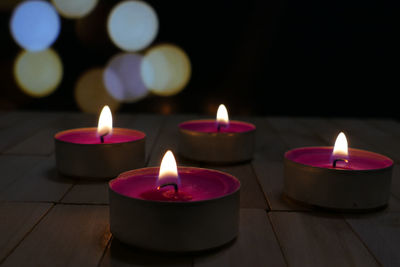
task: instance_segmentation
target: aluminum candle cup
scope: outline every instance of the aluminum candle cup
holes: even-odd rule
[[[341,162],[337,162],[336,168],[332,165],[332,153],[333,147],[307,147],[291,150],[285,153],[284,160],[284,194],[291,199],[315,206],[338,210],[349,211],[363,211],[374,210],[386,206],[389,200],[393,161],[389,158],[383,155],[363,150],[349,148],[348,153],[347,163]]]
[[[226,127],[221,127],[218,131],[218,123],[214,120],[194,120],[181,123],[179,126],[179,153],[186,158],[197,161],[215,163],[236,163],[251,160],[253,157],[255,142],[255,125],[249,123],[238,121],[230,121]]]
[[[138,247],[152,250],[178,252],[200,251],[220,246],[234,239],[238,235],[239,213],[239,195],[240,183],[236,178],[228,174],[214,170],[186,167],[178,167],[180,182],[178,192],[171,187],[166,187],[159,190],[156,186],[159,168],[153,167],[127,171],[109,182],[110,214],[110,228],[113,235],[122,242]]]
[[[104,136],[104,142],[102,144],[95,128],[80,128],[59,132],[54,136],[55,144],[56,165],[59,172],[64,175],[92,179],[104,179],[116,177],[120,173],[131,169],[142,168],[145,164],[145,133],[135,130],[120,128],[114,128],[111,135]]]

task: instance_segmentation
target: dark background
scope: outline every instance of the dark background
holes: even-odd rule
[[[399,29],[396,18],[400,15],[400,1],[317,1],[299,0],[235,1],[224,0],[192,1],[152,0],[147,2],[154,7],[159,17],[160,30],[153,44],[171,42],[183,48],[189,56],[192,64],[192,77],[186,88],[180,93],[171,97],[150,96],[139,102],[123,105],[119,112],[186,113],[215,114],[218,104],[225,103],[232,115],[289,115],[381,117],[399,118],[400,113],[397,94],[399,88]],[[80,74],[93,66],[104,66],[111,56],[119,52],[110,42],[105,32],[106,18],[111,7],[120,1],[102,0],[90,16],[77,21],[62,18],[62,31],[53,47],[61,56],[64,67],[64,75],[62,83],[52,95],[40,99],[32,98],[23,94],[16,85],[12,73],[13,62],[20,49],[11,37],[8,26],[11,13],[15,4],[5,4],[8,0],[1,4],[0,37],[1,69],[0,109],[55,110],[78,110],[73,95],[73,89]],[[90,29],[82,42],[76,30],[78,22]]]

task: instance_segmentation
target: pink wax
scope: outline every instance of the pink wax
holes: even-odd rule
[[[153,167],[134,170],[123,173],[118,177],[109,182],[110,189],[117,193],[125,196],[131,198],[154,201],[179,202],[193,202],[202,201],[220,198],[235,193],[240,187],[240,182],[232,176],[225,173],[213,170],[199,168],[185,167],[178,167],[178,172],[180,181],[180,185],[178,189],[178,193],[175,192],[172,186],[167,186],[158,190],[156,185],[159,172],[159,167]]]
[[[102,144],[100,138],[100,137],[97,133],[97,128],[81,128],[63,131],[56,134],[55,137],[57,140],[62,141],[69,143],[84,144]],[[134,130],[130,129],[120,128],[113,128],[112,134],[104,136],[104,144],[110,144],[130,142],[145,138],[145,134],[139,131]]]
[[[347,158],[348,162],[337,161],[336,169],[332,166],[335,156],[332,156],[333,147],[305,147],[291,150],[285,153],[285,158],[300,164],[316,167],[332,169],[351,170],[371,170],[387,168],[393,166],[393,161],[389,158],[380,154],[358,149],[349,148],[348,150],[349,154]]]
[[[216,120],[195,120],[191,121],[184,122],[179,125],[180,128],[185,130],[201,132],[210,133],[218,133],[218,124]],[[256,129],[255,125],[249,123],[238,121],[230,121],[228,125],[221,125],[219,133],[239,133],[252,131]]]

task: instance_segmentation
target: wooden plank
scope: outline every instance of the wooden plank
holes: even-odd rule
[[[377,119],[369,118],[365,120],[366,123],[396,138],[400,138],[400,124],[399,122],[392,119],[383,119],[381,118]]]
[[[115,125],[116,127],[129,128],[139,130],[146,134],[146,162],[148,161],[156,139],[158,137],[160,130],[166,119],[166,117],[158,115],[144,114],[118,114],[118,117],[116,117]]]
[[[63,203],[71,203],[92,204],[109,204],[108,191],[108,182],[97,182],[79,181],[65,196],[61,201]]]
[[[33,201],[55,202],[59,201],[66,192],[71,188],[74,183],[74,181],[61,176],[57,172],[55,168],[55,160],[53,157],[49,158],[45,157],[39,157],[34,166],[28,169],[25,173],[8,185],[0,188],[0,199],[8,201]],[[17,159],[24,158],[22,157],[17,157]]]
[[[115,127],[118,127],[136,129],[146,133],[146,160],[147,162],[162,124],[165,118],[161,116],[140,114],[139,115],[123,114],[117,114],[116,116]],[[75,203],[98,204],[108,204],[108,182],[104,181],[94,182],[86,181],[77,181],[78,182],[74,186],[62,200],[63,203]]]
[[[318,136],[323,140],[324,144],[325,145],[329,146],[333,146],[336,140],[337,136],[342,130],[336,125],[332,123],[328,119],[316,117],[305,117],[307,118],[302,117],[297,119],[297,121],[303,125],[308,129],[308,131],[313,133]]]
[[[358,137],[352,135],[347,132],[348,128],[344,128],[340,125],[334,123],[335,120],[330,119],[318,118],[301,118],[297,120],[307,127],[309,131],[314,133],[318,136],[325,142],[327,146],[334,146],[337,137],[339,133],[343,131],[346,135],[348,141],[349,147],[358,148],[371,149],[371,146]]]
[[[21,121],[20,121],[5,128],[0,131],[0,153],[8,149],[22,141],[27,138],[33,135],[38,131],[47,125],[60,118],[60,114],[56,113],[44,113],[37,112],[33,113],[23,113],[17,114],[22,117]]]
[[[293,118],[285,117],[268,117],[267,120],[269,124],[276,131],[283,142],[287,147],[289,149],[308,146],[317,146],[326,145],[325,141],[320,138],[312,132],[310,132],[308,128],[301,124],[300,122]]]
[[[194,258],[194,266],[199,267],[239,266],[286,266],[286,264],[270,223],[265,211],[260,209],[241,209],[240,220],[240,226],[238,238],[232,243],[220,249],[199,255]]]
[[[287,201],[283,196],[284,181],[283,178],[283,163],[280,161],[269,161],[262,159],[255,159],[252,163],[253,167],[261,186],[268,203],[271,210],[284,211],[284,210],[291,211],[302,211],[309,210],[309,208],[305,206],[297,204],[291,201]]]
[[[178,127],[179,123],[189,120],[199,119],[199,116],[189,115],[174,115],[166,118],[165,122],[160,130],[158,137],[154,145],[154,149],[152,150],[148,164],[148,166],[159,166],[161,162],[162,158],[167,150],[172,150],[177,161],[177,164],[181,166],[199,166],[199,164],[183,158],[179,156],[178,150],[179,142]]]
[[[8,258],[4,261],[3,266],[25,266],[28,262],[30,266],[97,266],[108,242],[110,237],[108,222],[108,207],[104,206],[68,205],[56,205],[48,214],[19,245]]]
[[[268,123],[266,117],[252,117],[246,116],[244,117],[239,117],[236,119],[247,122],[252,123],[256,126],[256,138],[254,158],[256,159],[262,157],[269,160],[275,160],[273,161],[281,160],[285,151],[288,149],[281,140],[278,134]]]
[[[30,170],[36,166],[41,159],[40,157],[28,156],[18,156],[4,155],[0,155],[0,171],[1,175],[0,184],[0,190],[8,186],[12,183],[28,174]]]
[[[293,117],[279,116],[274,116],[272,117],[267,117],[267,121],[271,126],[273,128],[278,132],[281,133],[292,133],[293,131],[298,134],[301,135],[309,136],[310,134],[309,130],[296,120],[298,119]]]
[[[32,113],[28,112],[13,111],[2,115],[0,118],[0,131],[14,126],[15,125],[19,124],[24,121],[28,120],[32,118]]]
[[[221,248],[210,251],[193,254],[194,258],[193,262],[195,266],[270,266],[285,266],[285,262],[271,226],[264,210],[258,209],[241,209],[239,235],[237,239],[229,244]],[[120,243],[117,239],[113,239],[101,263],[101,266],[164,266],[192,266],[192,255],[168,254],[140,250]]]
[[[382,265],[388,267],[392,266],[395,267],[400,266],[400,256],[399,252],[400,236],[400,212],[382,212],[369,215],[347,216],[346,220],[365,243]]]
[[[400,124],[396,121],[389,119],[368,119],[366,122],[374,127],[375,127],[383,131],[398,140],[400,137]],[[400,166],[397,164],[395,164],[394,167],[392,179],[391,190],[392,194],[398,199],[400,200]]]
[[[45,126],[35,133],[13,146],[8,149],[3,153],[10,154],[40,155],[51,155],[54,151],[54,135],[58,132],[64,130],[85,127],[94,127],[96,123],[96,117],[92,115],[87,114],[73,113],[59,113],[60,118],[53,122]]]
[[[31,230],[35,225],[50,208],[53,204],[41,203],[0,203],[0,265],[5,258]]]
[[[390,212],[400,212],[400,198],[398,198],[392,194],[389,199],[388,207],[385,210],[385,211]]]
[[[290,206],[282,199],[283,181],[283,167],[281,162],[285,153],[288,149],[288,145],[285,145],[278,131],[271,126],[266,118],[256,120],[257,132],[256,152],[254,158],[251,163],[258,182],[260,185],[264,195],[270,208],[274,210],[287,210],[302,209],[296,206]],[[289,124],[284,117],[284,122],[282,131],[287,131],[287,127],[286,123]],[[271,119],[275,124],[279,124],[278,118],[272,117]]]
[[[392,176],[391,191],[393,195],[400,199],[400,165],[396,164],[395,163]]]
[[[143,250],[137,248],[131,247],[127,245],[122,243],[115,238],[113,238],[100,264],[101,267],[113,266],[126,267],[130,266],[134,267],[147,266],[167,266],[184,267],[188,267],[192,266],[192,257],[189,255],[181,255],[170,253],[161,253]]]
[[[230,174],[234,176],[239,180],[241,184],[240,195],[240,204],[241,208],[254,208],[267,209],[268,205],[256,176],[252,167],[250,163],[244,163],[246,164],[241,164],[225,166],[209,165],[202,165],[201,167],[219,170]]]
[[[1,122],[1,118],[4,116],[8,113],[10,113],[8,112],[10,111],[0,110],[0,120]]]
[[[32,155],[38,155],[47,156],[54,152],[54,141],[53,136],[57,131],[51,128],[49,129],[46,128],[36,133],[19,143],[5,151],[4,154]]]
[[[341,218],[337,216],[312,213],[284,212],[270,212],[269,215],[286,259],[289,266],[379,266],[373,256],[353,232],[346,222]]]
[[[281,154],[276,159],[278,160],[269,160],[273,157],[265,156],[265,153],[260,153],[252,162],[254,170],[264,193],[272,210],[308,210],[308,208],[295,203],[284,200],[282,195],[283,191],[283,165],[282,161],[285,153],[287,150],[299,147],[318,145],[326,145],[324,140],[308,129],[308,127],[301,122],[301,120],[288,117],[267,117],[266,124],[269,125],[270,139],[271,144],[276,147],[275,151]]]

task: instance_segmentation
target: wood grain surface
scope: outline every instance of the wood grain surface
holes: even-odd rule
[[[97,116],[75,113],[19,112],[1,112],[0,119],[0,265],[6,266],[245,266],[400,266],[399,246],[400,242],[400,167],[400,123],[390,119],[329,118],[311,117],[244,117],[232,118],[252,122],[257,126],[255,154],[252,161],[234,165],[214,165],[191,161],[181,157],[178,152],[179,140],[177,125],[182,121],[203,118],[207,116],[189,115],[115,114],[114,126],[137,129],[146,132],[146,166],[158,166],[167,148],[173,150],[179,165],[217,169],[235,175],[241,182],[241,207],[239,236],[233,241],[220,248],[202,252],[183,254],[169,254],[143,250],[125,245],[113,237],[109,231],[108,198],[108,182],[79,180],[62,176],[57,173],[54,156],[54,134],[62,130],[81,127],[96,127]],[[291,202],[283,197],[283,154],[290,149],[303,146],[332,146],[339,131],[345,131],[350,146],[382,153],[392,158],[395,162],[389,207],[383,210],[366,214],[343,214],[317,210]]]

